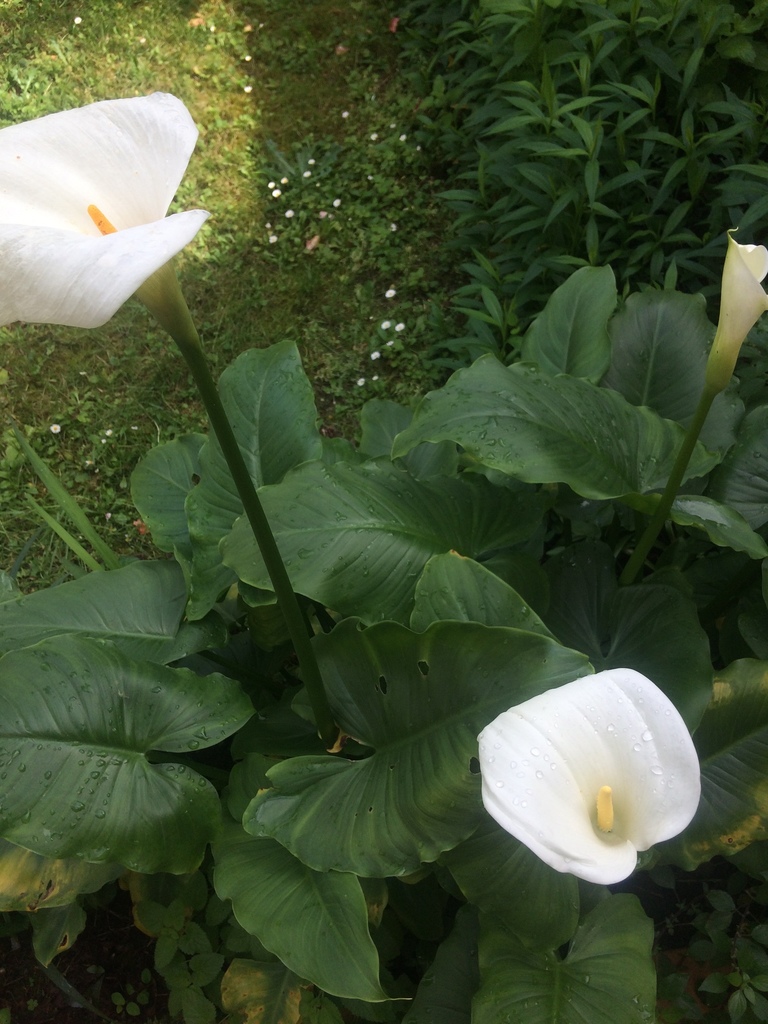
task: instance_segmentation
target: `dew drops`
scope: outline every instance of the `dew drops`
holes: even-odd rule
[[[504,788],[504,782],[499,780],[495,784],[498,789]]]
[[[510,769],[514,770],[517,766],[517,762],[515,761],[510,761],[509,765]]]
[[[651,773],[658,776],[663,774],[663,770],[660,766],[656,765],[652,765],[650,769]]]
[[[649,729],[643,732],[641,739],[645,742],[650,742],[653,738],[653,734]]]
[[[607,732],[610,733],[614,733],[615,731],[615,725],[611,723],[610,722],[607,726]]]
[[[539,770],[534,774],[536,774],[536,778],[540,779],[544,777],[543,772]]]
[[[633,751],[638,752],[642,750],[642,747],[640,743],[635,743],[633,746]]]
[[[540,751],[538,747],[532,747],[530,750],[531,755],[536,757],[540,756]]]

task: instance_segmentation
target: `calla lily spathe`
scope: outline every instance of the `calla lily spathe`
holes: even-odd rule
[[[168,94],[157,93],[144,97],[109,100],[43,117],[0,130],[0,265],[3,271],[0,292],[0,325],[23,321],[93,328],[104,324],[132,294],[194,238],[208,214],[200,209],[165,216],[192,154],[199,133],[183,102]]]
[[[761,283],[768,273],[768,251],[765,246],[738,244],[728,232],[728,247],[722,275],[720,315],[715,338],[709,355],[706,378],[708,386],[715,392],[723,390],[732,376],[741,347],[748,333],[768,307],[768,297]]]
[[[632,669],[614,669],[588,676],[536,696],[498,716],[479,736],[483,802],[487,811],[503,827],[554,869],[600,884],[613,884],[629,876],[636,866],[637,853],[680,833],[694,817],[701,791],[699,763],[689,731],[672,702],[648,679]]]

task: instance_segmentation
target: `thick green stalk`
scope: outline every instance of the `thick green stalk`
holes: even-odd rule
[[[302,678],[312,706],[319,734],[328,750],[335,744],[338,734],[328,703],[322,679],[311,643],[311,629],[292,587],[275,539],[211,374],[195,327],[187,308],[171,265],[167,265],[150,278],[137,294],[175,341],[190,370],[243,505],[269,575],[278,603],[286,622],[299,663]]]
[[[714,400],[720,389],[713,388],[705,384],[692,420],[690,424],[660,500],[654,512],[625,567],[618,581],[622,584],[631,584],[635,579],[658,535],[667,520],[673,502],[677,494],[701,430]]]

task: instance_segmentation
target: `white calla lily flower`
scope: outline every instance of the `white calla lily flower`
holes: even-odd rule
[[[165,216],[193,152],[198,132],[183,102],[168,94],[157,93],[149,96],[98,102],[0,130],[0,264],[4,273],[0,293],[0,326],[19,320],[91,328],[103,325],[131,295],[192,240],[209,214],[201,209]]]
[[[479,736],[483,802],[487,811],[498,823],[552,867],[595,883],[613,884],[629,876],[636,866],[637,853],[680,833],[691,821],[698,806],[701,789],[699,763],[690,733],[674,705],[654,683],[633,669],[614,669],[587,676],[534,697],[499,715]]]
[[[728,247],[722,275],[720,314],[716,334],[708,360],[706,377],[708,386],[715,391],[723,390],[729,382],[734,370],[741,347],[748,333],[768,307],[768,297],[761,283],[768,273],[768,250],[762,245],[739,245],[728,232]]]

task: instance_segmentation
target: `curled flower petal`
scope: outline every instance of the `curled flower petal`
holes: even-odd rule
[[[479,736],[483,803],[493,818],[553,868],[603,885],[618,882],[633,872],[638,852],[680,833],[694,816],[700,797],[700,767],[689,731],[671,701],[648,679],[631,669],[615,669],[588,676],[539,695],[498,716]],[[598,795],[607,787],[612,812],[609,831],[598,817]]]
[[[741,347],[748,333],[768,307],[768,297],[761,283],[768,273],[768,251],[765,246],[739,245],[728,232],[728,247],[722,275],[720,315],[716,334],[707,365],[707,383],[715,390],[722,390],[728,383],[734,370]]]
[[[4,287],[0,296],[0,325],[20,320],[88,327],[101,326],[144,281],[173,257],[193,238],[208,215],[200,209],[165,217],[196,142],[197,130],[185,106],[173,96],[158,93],[145,97],[106,101],[36,119],[0,130],[0,257],[4,270]],[[117,229],[103,235],[88,210],[95,208],[109,226]]]

